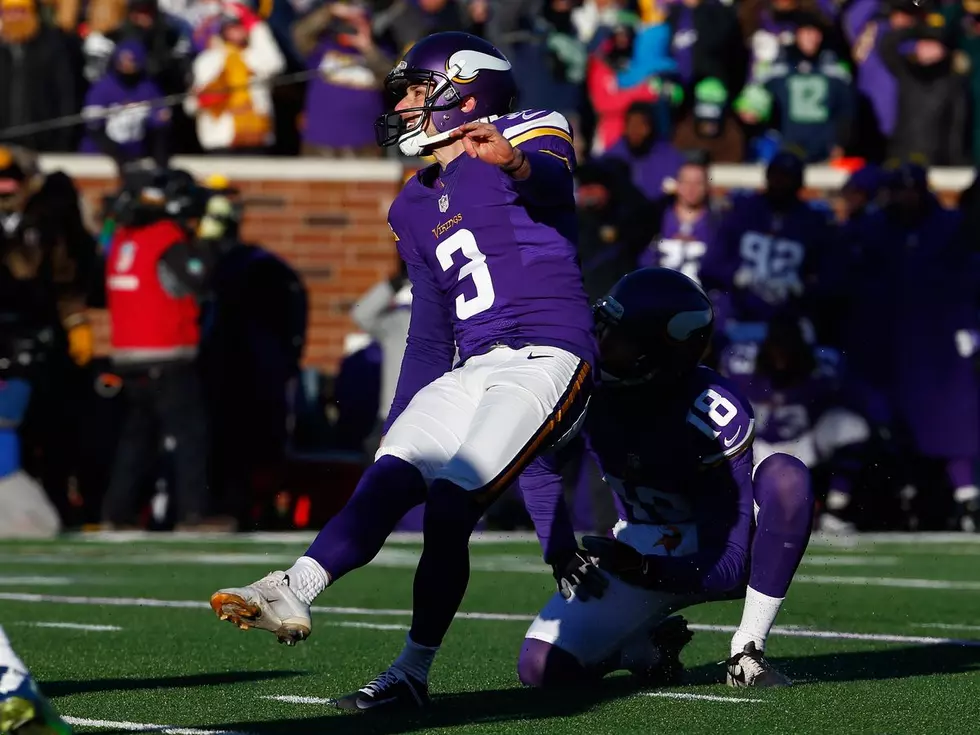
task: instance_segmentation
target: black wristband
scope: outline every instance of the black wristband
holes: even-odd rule
[[[515,149],[515,153],[514,160],[508,164],[500,166],[502,170],[509,175],[518,172],[526,161],[526,155],[519,149]]]

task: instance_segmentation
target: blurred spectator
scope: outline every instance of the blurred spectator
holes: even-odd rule
[[[0,0],[0,130],[25,126],[75,114],[79,109],[80,87],[76,70],[78,65],[70,40],[60,29],[41,24],[35,0]],[[13,142],[44,152],[67,152],[75,149],[76,133],[71,125],[20,135]]]
[[[163,92],[145,75],[146,51],[137,40],[123,40],[114,50],[111,64],[105,75],[89,89],[82,113],[88,120],[80,151],[86,153],[102,153],[111,157],[120,164],[149,156],[160,166],[164,166],[169,156],[171,109],[158,103]]]
[[[374,22],[374,33],[381,40],[384,47],[393,49],[396,55],[401,55],[420,38],[435,32],[465,30],[467,24],[459,5],[451,0],[394,0],[383,10],[377,13]]]
[[[587,60],[586,83],[589,100],[597,118],[596,129],[591,153],[598,155],[608,150],[622,137],[625,128],[626,114],[631,105],[638,102],[653,102],[658,98],[652,86],[645,83],[626,88],[619,87],[618,74],[628,65],[633,53],[635,34],[634,28],[627,20],[620,18],[608,36],[593,51]]]
[[[742,163],[745,153],[745,137],[742,125],[731,109],[731,101],[727,90],[718,79],[709,77],[698,82],[683,106],[681,116],[675,127],[673,142],[676,148],[682,150],[703,150],[713,163]]]
[[[335,2],[322,6],[294,25],[293,31],[295,47],[305,60],[308,68],[317,72],[309,81],[302,126],[302,154],[332,157],[378,157],[382,153],[375,141],[373,123],[384,110],[383,81],[394,61],[376,45],[372,37],[370,19],[367,10],[357,5]]]
[[[882,181],[882,173],[878,166],[869,164],[852,174],[842,188],[839,196],[835,198],[834,204],[835,218],[839,224],[846,224],[854,221],[866,215],[872,209],[880,189]]]
[[[711,209],[707,162],[693,159],[682,166],[677,175],[676,194],[666,197],[659,229],[659,236],[640,254],[637,267],[660,266],[679,271],[696,281],[700,281],[700,264],[706,252],[715,245],[719,224],[719,216]]]
[[[268,81],[284,69],[285,61],[267,25],[252,14],[231,8],[222,18],[220,34],[211,39],[209,47],[194,60],[192,94],[185,99],[184,107],[187,113],[196,117],[198,141],[206,151],[262,153],[274,142],[273,111]]]
[[[656,112],[651,105],[643,103],[633,103],[627,111],[624,134],[606,153],[605,157],[621,160],[628,164],[633,182],[648,199],[656,199],[664,193],[666,185],[671,185],[679,169],[686,159],[670,142],[662,138],[662,132],[658,126]]]
[[[97,34],[104,39],[112,32],[119,28],[125,19],[126,11],[126,0],[90,0],[86,5],[84,19],[78,28],[78,34],[84,40],[90,35]],[[111,50],[107,53],[111,55]]]
[[[732,340],[761,340],[764,335],[764,326],[777,313],[805,315],[807,310],[804,298],[813,287],[821,259],[826,253],[831,241],[831,231],[825,216],[811,209],[801,198],[804,167],[802,157],[791,151],[783,151],[768,165],[765,191],[736,199],[722,220],[716,247],[707,252],[701,267],[701,280],[706,289],[729,294],[732,307]]]
[[[600,298],[624,275],[637,267],[637,259],[656,234],[660,217],[651,216],[651,203],[630,181],[626,165],[619,159],[604,158],[578,167],[575,174],[577,183],[576,197],[579,209],[579,254],[582,265],[584,287],[591,301]]]
[[[120,25],[105,32],[93,30],[85,37],[84,50],[86,58],[85,75],[90,82],[95,82],[105,74],[115,46],[123,40],[132,39],[138,40],[147,52],[146,71],[148,76],[166,94],[177,94],[186,90],[190,77],[190,66],[192,51],[191,39],[186,26],[160,9],[156,0],[127,0],[125,17]],[[116,13],[109,12],[110,17]]]
[[[209,199],[205,214],[197,229],[196,250],[213,260],[207,304],[203,311],[203,331],[199,357],[211,428],[209,477],[217,512],[234,518],[240,528],[250,524],[249,512],[260,473],[274,474],[282,462],[287,442],[289,404],[287,396],[294,391],[306,338],[308,297],[301,277],[285,261],[261,246],[244,242],[238,233],[243,211],[240,198],[222,177],[213,177],[205,183],[217,193]]]
[[[207,421],[200,382],[194,362],[199,346],[199,300],[203,297],[210,274],[209,260],[193,246],[187,231],[187,217],[200,216],[202,193],[186,172],[164,170],[137,184],[135,195],[118,215],[121,223],[106,264],[106,285],[114,369],[122,379],[128,408],[103,506],[103,522],[110,527],[136,526],[143,482],[156,465],[164,440],[172,446],[175,479],[174,492],[178,528],[200,527],[208,510],[207,479]]]
[[[824,26],[819,16],[801,14],[795,17],[795,44],[784,48],[782,56],[759,75],[756,81],[746,89],[736,105],[742,119],[750,125],[771,121],[774,106],[778,109],[779,131],[783,144],[799,147],[804,151],[808,162],[820,162],[841,156],[850,141],[855,108],[850,74],[832,51],[824,47]]]
[[[955,39],[955,47],[963,53],[968,64],[967,78],[969,95],[971,127],[968,138],[968,144],[973,156],[974,165],[980,164],[980,2],[976,0],[963,0],[948,4],[943,10],[949,28]]]
[[[841,19],[845,36],[851,46],[851,56],[856,65],[856,85],[860,93],[858,111],[858,128],[856,132],[862,151],[873,160],[882,160],[885,154],[885,138],[892,135],[896,123],[898,88],[896,81],[880,54],[882,40],[890,30],[911,27],[923,11],[910,0],[855,0],[844,8]]]
[[[380,345],[382,362],[380,399],[378,418],[379,422],[368,450],[372,456],[380,441],[380,432],[393,400],[406,343],[411,312],[412,295],[407,273],[407,265],[400,260],[398,272],[389,279],[381,281],[360,297],[351,312],[351,317],[358,326]]]
[[[672,54],[677,64],[677,73],[686,90],[690,91],[701,80],[712,77],[718,80],[726,89],[737,92],[745,81],[747,53],[743,43],[737,16],[731,5],[722,4],[719,0],[680,0],[671,4],[667,16],[667,23],[670,29]]]
[[[938,166],[961,165],[967,161],[965,147],[967,106],[965,79],[957,68],[942,15],[931,14],[926,25],[890,30],[882,40],[880,50],[883,59],[898,81],[898,115],[896,127],[888,145],[888,156],[903,159],[918,154],[924,156],[929,164]],[[905,42],[912,42],[908,49]]]
[[[865,329],[865,341],[874,336],[878,348],[874,357],[878,366],[887,365],[883,386],[895,415],[897,433],[907,452],[943,466],[957,502],[964,506],[979,497],[972,471],[980,441],[980,413],[975,409],[980,399],[975,368],[957,349],[956,330],[976,327],[978,318],[976,296],[980,289],[975,255],[962,246],[959,214],[943,208],[928,189],[925,168],[907,162],[887,174],[887,204],[863,227],[863,268],[853,269],[854,288],[861,290],[864,304],[878,307],[868,313],[878,319],[872,333]],[[960,508],[959,523],[968,520],[965,506]],[[935,509],[943,507],[932,494],[928,501]]]
[[[34,154],[22,149],[0,148],[0,309],[14,325],[15,337],[26,339],[32,346],[24,349],[31,359],[31,371],[25,377],[30,385],[31,397],[20,428],[25,470],[39,478],[60,511],[67,510],[70,476],[77,464],[79,421],[78,398],[89,378],[81,368],[92,360],[94,349],[93,333],[85,316],[86,298],[93,275],[96,256],[94,242],[82,224],[78,192],[70,178],[58,171],[43,177],[38,170]]]

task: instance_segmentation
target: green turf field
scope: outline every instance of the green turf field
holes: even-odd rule
[[[849,545],[813,542],[768,645],[770,656],[798,685],[781,691],[731,690],[721,684],[731,631],[738,622],[741,602],[706,605],[684,613],[698,630],[683,658],[688,669],[686,686],[664,691],[636,691],[620,676],[588,691],[545,696],[519,687],[514,665],[527,624],[554,588],[533,541],[482,539],[473,544],[473,573],[468,594],[432,673],[433,706],[427,714],[410,717],[340,714],[326,700],[358,688],[384,669],[399,650],[410,620],[412,574],[420,547],[413,539],[391,542],[373,564],[349,576],[319,597],[312,638],[292,649],[280,645],[265,631],[242,632],[215,618],[206,601],[217,587],[249,583],[273,568],[283,568],[305,549],[304,538],[260,536],[234,539],[123,536],[111,540],[77,537],[56,543],[0,543],[0,623],[55,704],[81,732],[254,733],[299,735],[428,732],[517,733],[879,733],[980,732],[980,538],[931,537],[914,544],[867,536]]]

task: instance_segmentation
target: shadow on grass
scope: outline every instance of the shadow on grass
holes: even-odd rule
[[[980,647],[947,645],[919,645],[871,651],[854,651],[785,658],[773,657],[771,662],[796,684],[804,685],[813,683],[882,680],[980,671]],[[724,681],[724,666],[704,665],[686,671],[685,684],[698,685],[718,684]]]
[[[214,726],[216,730],[263,734],[318,735],[323,732],[332,735],[393,735],[421,730],[468,726],[487,723],[522,722],[575,715],[586,711],[599,704],[636,693],[636,688],[627,677],[618,677],[585,687],[556,691],[511,688],[433,696],[432,706],[426,710],[395,713],[374,712],[359,714],[342,713],[331,706],[324,706],[322,710],[311,710],[311,716],[271,721],[254,721],[230,723]]]
[[[280,679],[303,676],[306,672],[294,671],[251,671],[247,672],[220,672],[168,677],[98,679],[79,681],[45,681],[41,683],[42,692],[49,697],[57,697],[96,692],[183,688],[245,683],[255,681]]]

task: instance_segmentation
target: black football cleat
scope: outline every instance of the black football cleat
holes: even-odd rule
[[[350,711],[361,711],[378,709],[386,711],[398,711],[408,709],[421,709],[428,705],[430,701],[427,684],[394,669],[389,669],[358,691],[337,700],[336,705],[338,709]]]
[[[744,646],[743,651],[736,654],[726,661],[728,686],[735,688],[751,687],[766,688],[786,687],[791,685],[791,681],[774,667],[757,648],[753,640]]]
[[[651,633],[651,641],[659,653],[659,661],[645,671],[635,673],[644,686],[665,687],[678,685],[682,682],[684,667],[680,660],[680,652],[693,639],[694,633],[689,629],[687,621],[681,616],[676,615],[667,618]]]

